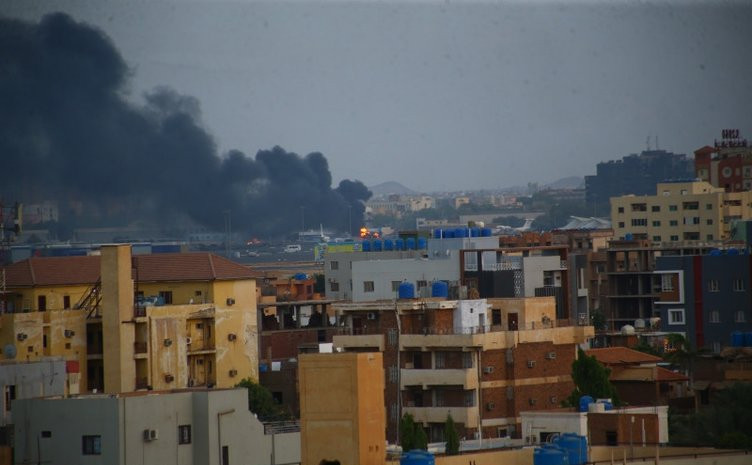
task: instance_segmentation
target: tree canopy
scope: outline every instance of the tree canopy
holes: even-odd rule
[[[459,450],[460,444],[459,435],[456,428],[454,421],[449,413],[445,422],[444,429],[444,438],[446,442],[445,451],[446,455],[455,455],[459,454]]]
[[[406,452],[410,450],[419,449],[427,450],[427,437],[422,425],[415,423],[413,416],[406,412],[400,420],[400,431],[399,429],[400,442],[403,452]]]
[[[249,410],[255,414],[260,421],[265,422],[290,420],[292,416],[277,403],[268,389],[249,378],[240,381],[235,387],[243,387],[248,390]]]
[[[575,388],[565,402],[569,405],[578,405],[580,396],[588,395],[594,398],[610,398],[615,405],[619,405],[620,401],[617,393],[613,386],[609,380],[610,370],[598,362],[595,357],[586,355],[583,350],[578,348],[578,355],[576,360],[572,364],[572,378],[575,385]]]

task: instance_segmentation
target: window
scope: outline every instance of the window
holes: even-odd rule
[[[82,438],[82,455],[101,455],[101,435],[83,435]]]
[[[719,284],[718,280],[713,279],[709,279],[711,280],[708,280],[708,291],[711,292],[718,292],[719,290]]]
[[[202,291],[200,290],[196,290],[194,294],[197,297],[201,297],[202,295]]]
[[[330,291],[333,292],[339,292],[339,283],[337,282],[330,282]]]
[[[651,209],[652,212],[660,212],[661,209],[660,206],[659,206],[655,205],[657,206],[652,206]]]
[[[678,225],[678,221],[676,220],[670,220],[669,225],[673,227],[679,226]]]
[[[710,241],[714,240],[714,238],[713,234],[707,234],[706,236],[706,240]]]
[[[16,399],[16,385],[6,385],[4,389],[4,408],[7,413],[11,410],[11,402]]]
[[[713,342],[712,345],[714,354],[715,353],[720,353],[721,349],[721,345],[720,342]]]
[[[462,365],[463,369],[467,369],[472,368],[473,364],[472,353],[470,352],[463,352],[462,355]]]
[[[713,205],[709,203],[710,204],[706,204],[706,210],[711,210],[713,209]]]
[[[64,296],[63,297],[63,308],[66,309],[70,309],[71,307],[71,305],[70,296],[66,295]]]
[[[618,207],[618,213],[624,213],[624,207]]]
[[[668,312],[669,321],[668,322],[669,325],[685,325],[685,316],[684,309],[669,309]]]
[[[159,296],[163,301],[165,305],[169,305],[172,304],[173,300],[173,295],[172,291],[159,291]]]
[[[661,236],[653,236],[652,239],[653,242],[661,242]]]
[[[698,225],[696,224],[700,224],[700,218],[698,217],[692,217],[691,220],[691,224]]]
[[[706,222],[707,225],[712,225],[713,223],[713,219],[707,219]]]
[[[683,209],[686,210],[698,210],[699,208],[699,203],[695,201],[696,202],[683,202]]]
[[[38,311],[45,311],[46,309],[46,296],[42,295],[41,295],[39,296],[38,297]]]
[[[437,369],[442,369],[446,367],[446,360],[445,353],[443,352],[435,352],[434,358],[435,362],[435,364],[434,368]]]
[[[746,321],[746,316],[744,311],[742,310],[735,312],[735,322],[738,323],[745,323]]]
[[[230,464],[229,457],[229,446],[222,446],[222,464],[220,465],[228,465]]]
[[[363,284],[363,288],[364,292],[374,292],[374,282],[372,281],[364,281]]]
[[[331,261],[330,264],[330,269],[333,270],[338,270],[338,261]]]
[[[639,212],[647,211],[647,205],[644,203],[634,203],[636,204],[631,204],[631,210],[634,211],[641,211]]]
[[[734,279],[732,282],[732,287],[733,291],[738,292],[744,291],[744,283],[742,279]]]
[[[671,235],[670,238],[671,241],[677,241],[679,240],[679,236],[677,235]]]
[[[631,220],[631,225],[634,226],[647,226],[647,219],[645,218],[636,218]]]
[[[618,225],[619,228],[623,228],[625,227],[625,223],[623,222],[619,222]]]
[[[678,209],[677,205],[669,205],[669,211],[677,211]]]
[[[399,288],[399,286],[401,283],[401,281],[392,281],[391,283],[392,291],[394,292],[398,292]]]
[[[660,227],[661,225],[661,221],[655,220],[657,221],[652,221],[652,226],[655,227]]]
[[[180,425],[178,428],[178,434],[179,444],[191,444],[191,425]]]
[[[672,275],[666,274],[662,274],[661,277],[661,291],[664,292],[672,292],[674,289],[672,277]]]
[[[709,322],[712,323],[720,323],[720,316],[719,311],[715,310],[713,311],[711,311],[709,315]]]

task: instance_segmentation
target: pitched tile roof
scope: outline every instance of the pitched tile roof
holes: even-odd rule
[[[642,367],[631,367],[614,369],[610,377],[610,381],[627,381],[650,382],[680,382],[689,380],[686,376],[658,366],[644,366]]]
[[[205,252],[186,253],[139,255],[134,256],[134,278],[140,282],[187,281],[206,281],[256,278],[258,274],[247,267],[220,256]],[[81,256],[79,257],[35,257],[4,267],[7,288],[42,286],[79,285],[91,285],[100,278],[100,256]]]
[[[589,356],[594,356],[600,362],[606,365],[622,365],[627,364],[656,363],[664,360],[659,357],[624,347],[611,347],[609,348],[591,349],[584,352]]]

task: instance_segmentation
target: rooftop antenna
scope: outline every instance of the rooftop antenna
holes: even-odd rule
[[[650,141],[651,137],[649,134],[646,139],[646,151],[650,151]]]

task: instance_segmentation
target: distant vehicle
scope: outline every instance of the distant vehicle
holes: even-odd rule
[[[300,252],[302,249],[301,245],[297,244],[290,244],[284,247],[283,252],[286,253],[291,253]]]

